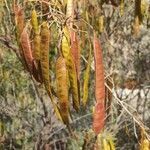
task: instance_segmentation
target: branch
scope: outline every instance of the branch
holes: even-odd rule
[[[35,91],[42,105],[44,114],[44,116],[46,119],[48,115],[48,111],[44,101],[43,97],[41,96],[36,84],[34,79],[33,78],[32,76],[31,79],[32,80]]]

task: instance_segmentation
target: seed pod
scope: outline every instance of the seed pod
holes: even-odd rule
[[[40,60],[42,72],[42,76],[45,87],[48,93],[52,93],[50,92],[51,90],[50,85],[50,81],[49,66],[49,52],[50,36],[50,32],[49,30],[46,22],[45,21],[42,25],[41,30],[41,47],[40,45],[41,51],[41,56]]]
[[[140,150],[149,150],[150,148],[150,141],[148,139],[144,139],[141,144],[141,146]]]
[[[65,59],[63,57],[59,57],[56,62],[56,77],[57,89],[57,93],[59,100],[60,112],[64,123],[67,125],[69,124],[69,107],[68,92],[68,77],[67,73],[68,74],[66,66]]]
[[[99,40],[96,36],[95,34],[94,36],[94,44],[93,42],[94,47],[94,51],[95,67],[95,82],[96,86],[95,91],[96,101],[99,102],[103,102],[104,104],[105,96],[105,88],[104,81],[105,83],[104,78],[104,70],[102,56],[103,58],[102,54],[102,50]]]
[[[108,143],[104,137],[102,141],[103,141],[103,149],[106,150],[111,150]]]
[[[68,72],[69,75],[70,87],[72,95],[73,102],[73,106],[76,111],[78,111],[80,106],[79,91],[77,77],[75,66],[72,55],[70,54],[67,59],[67,66],[68,70],[69,74]]]
[[[24,12],[23,8],[19,7],[21,6],[16,6],[15,18],[16,22],[17,32],[18,38],[20,38],[20,36],[22,33],[25,26],[24,19]]]
[[[37,14],[35,10],[33,10],[32,13],[31,18],[31,22],[33,29],[34,33],[37,34],[39,33],[39,26],[38,25]]]
[[[80,75],[79,76],[80,72],[80,53],[78,40],[76,32],[72,31],[71,32],[71,51],[74,61],[75,65],[78,78],[79,81],[79,77]]]
[[[65,26],[63,30],[64,32],[64,34],[62,38],[62,52],[63,56],[65,59],[68,71],[69,76],[70,86],[71,91],[73,100],[73,106],[76,110],[77,112],[79,108],[79,90],[77,76],[76,69],[73,58],[71,53],[70,44],[70,35],[68,30]]]
[[[149,150],[150,148],[150,142],[147,138],[146,133],[144,128],[141,128],[141,134],[140,145],[139,149],[142,150]]]
[[[124,12],[124,0],[121,0],[120,5],[120,15],[123,16]]]
[[[35,59],[35,60],[39,61],[40,59],[40,48],[41,38],[39,34],[37,34],[34,36],[33,43],[33,55]]]
[[[25,59],[22,48],[20,42],[20,37],[22,33],[25,26],[24,13],[23,8],[21,6],[14,4],[14,9],[15,19],[16,31],[16,35],[17,43],[19,47],[20,52],[19,50],[21,56],[23,59],[24,61]]]
[[[115,150],[115,145],[113,139],[111,137],[108,139],[109,147],[110,145],[110,150]]]
[[[102,14],[99,18],[99,32],[103,32],[104,30],[104,16]]]
[[[41,30],[41,47],[40,45],[41,50],[41,54],[40,61],[42,73],[42,77],[45,87],[46,90],[50,98],[53,105],[55,111],[58,118],[62,121],[61,114],[60,116],[60,111],[57,105],[55,104],[53,96],[51,90],[50,78],[49,67],[49,53],[50,37],[50,32],[48,28],[48,26],[46,22],[45,21],[42,25]]]
[[[89,15],[88,11],[85,11],[85,18],[87,22],[90,22]]]
[[[96,34],[94,34],[94,39],[93,43],[94,47],[94,51],[95,67],[95,85],[96,83],[95,91],[96,103],[97,101],[95,108],[93,122],[93,129],[97,135],[100,131],[101,131],[104,126],[105,112],[105,93],[104,76],[104,71],[102,57],[102,51],[101,46],[99,40],[96,36]]]
[[[33,55],[35,60],[38,61],[40,60],[40,41],[41,41],[39,33],[39,28],[38,24],[37,15],[35,10],[32,11],[31,22],[32,26],[34,35],[33,40]]]
[[[33,68],[33,59],[31,47],[29,36],[27,32],[27,27],[25,27],[21,35],[20,40],[21,45],[23,50],[23,55],[24,55],[27,66],[27,67],[32,74]]]
[[[41,68],[40,61],[38,62],[37,63],[34,59],[33,64],[33,76],[37,82],[43,83],[42,82],[42,77]]]
[[[111,135],[108,134],[108,136],[105,132],[105,134],[98,134],[96,142],[96,146],[98,146],[94,149],[97,150],[102,150],[100,149],[105,150],[115,150],[115,147],[114,142],[111,136]]]
[[[93,129],[96,134],[100,134],[98,133],[103,129],[104,125],[105,113],[105,109],[103,103],[97,103],[95,106],[93,117]]]
[[[41,38],[39,32],[39,28],[37,16],[35,9],[34,11],[33,9],[31,17],[31,21],[33,33],[33,42],[32,46],[34,61],[35,59],[33,67],[34,72],[33,73],[34,78],[39,82],[42,82],[41,72],[40,74],[41,70],[40,61],[40,48]]]
[[[83,97],[82,102],[84,107],[85,107],[88,99],[88,88],[90,76],[90,72],[91,60],[91,50],[90,48],[89,53],[88,61],[87,65],[84,75],[83,91]]]
[[[69,56],[70,52],[70,35],[69,31],[67,27],[64,27],[63,30],[64,36],[63,34],[62,41],[62,53],[65,59],[66,58]]]

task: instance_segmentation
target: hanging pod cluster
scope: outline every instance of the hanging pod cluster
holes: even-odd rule
[[[56,62],[56,86],[57,91],[56,93],[58,100],[58,105],[54,100],[55,98],[51,91],[50,66],[49,52],[50,48],[50,31],[47,22],[43,22],[40,28],[38,21],[37,14],[35,10],[32,11],[31,18],[32,32],[32,36],[33,40],[30,39],[31,37],[30,33],[28,29],[28,24],[25,24],[24,14],[24,10],[16,5],[15,8],[15,13],[17,33],[18,44],[20,49],[20,53],[23,61],[25,61],[25,65],[27,69],[37,82],[43,83],[48,94],[52,102],[55,111],[59,119],[63,121],[64,123],[68,125],[69,124],[70,114],[70,108],[69,95],[69,91],[72,91],[71,92],[73,107],[76,111],[78,111],[80,106],[79,93],[79,88],[77,71],[77,67],[75,64],[75,60],[73,60],[73,56],[71,52],[71,41],[70,36],[71,36],[66,26],[63,30],[64,33],[61,44],[62,46],[62,56],[59,56],[59,57]],[[73,42],[72,47],[75,47],[75,44]],[[21,23],[18,21],[21,20]]]
[[[47,22],[43,22],[39,25],[37,14],[35,10],[32,11],[31,16],[31,32],[29,32],[29,25],[25,23],[24,15],[24,11],[21,7],[16,5],[14,8],[15,12],[15,21],[17,30],[17,37],[18,45],[20,49],[20,55],[22,59],[25,63],[26,68],[36,81],[43,84],[51,100],[55,112],[60,120],[65,124],[69,126],[71,115],[71,108],[78,112],[81,104],[86,108],[88,101],[90,77],[91,64],[92,58],[92,45],[88,50],[88,59],[87,61],[83,79],[83,86],[81,86],[80,78],[80,50],[77,32],[71,28],[72,24],[66,25],[68,24],[63,25],[62,28],[61,46],[59,48],[56,61],[52,62],[49,57],[51,44],[50,43],[50,35],[51,33]],[[100,43],[98,39],[94,33],[93,45],[95,62],[95,83],[96,85],[95,90],[96,104],[94,113],[93,129],[97,135],[101,131],[104,126],[105,110],[104,103],[105,105],[105,96],[104,75],[104,71],[102,59],[102,51]],[[70,0],[67,9],[67,16],[73,18],[73,2],[74,1]],[[51,70],[55,75],[55,80],[54,84],[55,87],[52,93]],[[55,63],[55,69],[52,69],[50,65],[51,63]],[[82,90],[82,96],[80,93]]]
[[[55,111],[57,115],[60,119],[61,120],[60,112],[58,106],[55,104],[53,96],[51,91],[50,74],[49,58],[50,40],[50,31],[46,22],[43,22],[40,29],[39,26],[36,12],[37,11],[33,10],[31,16],[31,21],[33,37],[33,41],[32,43],[30,37],[31,37],[30,33],[28,29],[28,24],[25,24],[24,13],[24,9],[17,5],[16,4],[14,8],[15,16],[15,20],[17,36],[18,45],[20,50],[20,55],[24,63],[26,68],[29,72],[34,78],[37,82],[43,83],[48,94],[51,100]]]

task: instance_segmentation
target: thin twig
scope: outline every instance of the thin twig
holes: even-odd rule
[[[34,79],[33,78],[32,76],[31,79],[33,83],[35,91],[42,105],[44,114],[44,117],[47,118],[48,114],[48,113],[44,100],[42,96],[41,96],[36,84]]]

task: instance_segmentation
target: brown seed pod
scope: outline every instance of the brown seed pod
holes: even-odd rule
[[[96,34],[94,34],[94,41],[93,39],[94,51],[95,67],[95,85],[96,83],[95,92],[96,102],[97,102],[95,107],[93,119],[93,129],[97,135],[101,130],[102,130],[104,126],[105,112],[105,93],[104,76],[104,70],[102,58],[102,50],[99,40],[96,36]]]
[[[27,65],[27,67],[32,74],[33,70],[33,59],[31,47],[29,36],[27,32],[27,27],[25,27],[21,35],[20,40],[21,46],[23,50],[23,54]]]
[[[93,43],[94,47],[94,51],[95,67],[95,85],[96,83],[95,91],[96,101],[99,102],[104,102],[105,98],[105,88],[104,81],[105,83],[104,76],[104,70],[102,56],[103,58],[102,54],[102,50],[99,40],[96,36],[95,34],[94,37],[94,41]]]
[[[20,42],[20,38],[25,26],[24,11],[22,7],[14,3],[14,7],[13,10],[14,8],[15,19],[16,33],[17,45],[18,43],[19,48],[20,52],[19,50],[21,56],[23,59],[24,61],[25,59],[22,48]]]
[[[77,77],[78,75],[78,79],[79,81],[79,77],[80,75],[79,76],[80,72],[80,53],[79,44],[76,32],[72,31],[71,32],[71,51],[74,61],[76,67]]]
[[[93,128],[94,132],[98,135],[104,127],[105,111],[104,104],[102,103],[96,103],[93,116]]]

